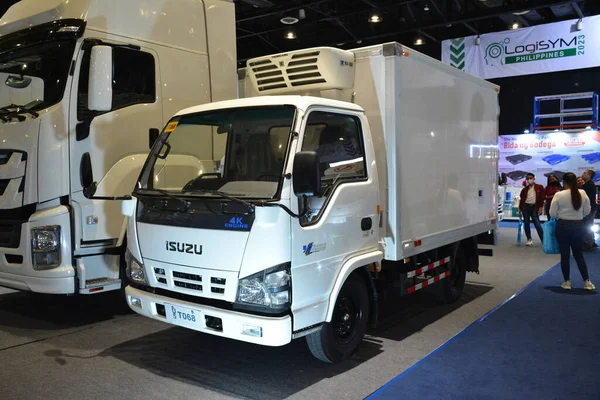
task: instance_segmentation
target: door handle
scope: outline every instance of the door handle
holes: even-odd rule
[[[363,231],[367,231],[371,229],[372,227],[372,220],[370,217],[366,217],[361,220],[361,230]]]
[[[155,128],[150,128],[149,131],[149,149],[151,149],[154,143],[158,137],[160,132],[159,129]]]

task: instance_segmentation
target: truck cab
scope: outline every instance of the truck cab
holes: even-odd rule
[[[178,110],[196,104],[236,97],[234,6],[230,1],[183,1],[151,0],[142,2],[91,0],[22,0],[7,10],[0,24],[0,285],[18,290],[55,294],[87,294],[122,289],[124,277],[124,242],[126,222],[120,211],[120,199],[130,194],[149,150],[165,122]]]

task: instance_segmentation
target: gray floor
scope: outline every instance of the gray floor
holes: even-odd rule
[[[465,294],[457,304],[439,307],[431,294],[423,291],[407,298],[388,298],[381,327],[369,334],[355,358],[340,365],[326,365],[313,359],[302,339],[282,348],[265,348],[214,337],[156,322],[128,312],[117,296],[94,296],[81,299],[25,295],[0,289],[0,396],[3,400],[16,399],[207,399],[245,398],[268,399],[294,398],[327,399],[331,398],[362,399],[428,354],[488,311],[508,298],[559,261],[558,255],[545,255],[539,246],[532,248],[516,247],[514,229],[500,229],[501,242],[493,258],[482,257],[481,275],[469,274]]]

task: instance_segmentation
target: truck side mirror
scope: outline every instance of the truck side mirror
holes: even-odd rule
[[[88,109],[92,111],[109,111],[112,109],[113,87],[113,50],[111,46],[98,45],[91,48],[89,72],[88,91]]]
[[[317,196],[321,194],[321,172],[319,156],[313,151],[304,151],[296,154],[294,158],[293,169],[293,189],[296,196],[301,197],[305,196],[308,197]]]

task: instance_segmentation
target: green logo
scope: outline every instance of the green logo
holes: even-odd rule
[[[560,38],[552,40],[548,39],[514,46],[510,46],[510,39],[507,38],[502,41],[488,45],[485,52],[485,59],[486,65],[494,66],[498,61],[501,65],[508,64],[514,64],[526,62],[541,61],[569,57],[585,55],[585,35],[578,35],[571,38]]]
[[[466,47],[464,42],[464,38],[455,39],[451,40],[450,49],[450,65],[460,70],[464,70],[465,66],[465,55],[466,57],[465,49]]]
[[[509,44],[511,40],[507,38],[502,41],[497,43],[493,43],[489,45],[486,49],[485,54],[485,59],[486,65],[494,66],[494,60],[498,59],[503,66],[504,62],[503,57],[505,50],[505,45]]]

